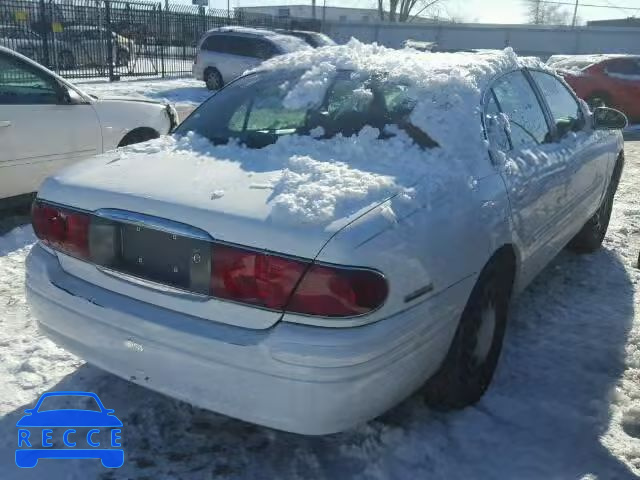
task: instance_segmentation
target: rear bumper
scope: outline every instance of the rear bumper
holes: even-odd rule
[[[105,290],[65,273],[55,255],[36,244],[28,257],[26,286],[28,302],[42,329],[52,340],[91,363],[123,378],[198,406],[251,422],[301,434],[326,434],[344,430],[383,413],[415,390],[435,371],[445,355],[454,333],[461,308],[454,307],[458,296],[468,288],[462,283],[403,313],[374,324],[355,328],[333,329],[281,323],[267,330],[253,330],[221,324],[185,315]]]

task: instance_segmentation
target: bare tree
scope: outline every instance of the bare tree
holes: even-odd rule
[[[525,0],[528,8],[528,19],[530,23],[541,25],[570,25],[572,20],[570,13],[560,5],[556,4],[548,4],[541,0]]]
[[[405,22],[410,21],[418,15],[428,11],[437,4],[446,1],[444,0],[377,0],[378,11],[380,20],[384,21],[386,12],[389,22]]]

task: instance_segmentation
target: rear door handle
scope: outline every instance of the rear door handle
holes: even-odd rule
[[[11,122],[9,121],[0,121],[0,128],[5,127],[7,127],[11,126]]]

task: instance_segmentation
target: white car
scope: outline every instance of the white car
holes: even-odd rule
[[[502,347],[510,303],[567,243],[578,252],[594,252],[603,241],[623,163],[624,114],[607,108],[590,113],[563,81],[538,61],[517,58],[513,52],[436,54],[366,45],[353,40],[349,44],[279,57],[230,84],[200,106],[171,136],[100,156],[46,180],[33,208],[33,227],[40,240],[27,259],[26,287],[28,302],[43,331],[55,342],[93,364],[126,379],[205,408],[262,425],[305,434],[329,434],[375,418],[420,388],[432,404],[457,409],[478,401],[490,383]]]
[[[221,27],[206,32],[197,44],[197,51],[192,70],[195,78],[204,81],[210,90],[216,90],[248,70],[257,66],[265,60],[281,54],[312,48],[303,39],[267,30],[238,27]]]
[[[0,200],[36,191],[43,179],[65,166],[117,147],[148,140],[170,132],[178,123],[178,117],[174,107],[160,103],[130,99],[95,98],[31,60],[11,50],[0,47],[0,146]]]

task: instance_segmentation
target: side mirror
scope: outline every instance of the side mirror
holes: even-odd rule
[[[603,107],[597,107],[594,111],[592,116],[593,120],[593,125],[595,129],[604,130],[620,130],[626,128],[628,124],[628,121],[626,115],[619,111],[611,108]]]
[[[64,85],[60,85],[58,96],[59,104],[66,105],[79,105],[87,103],[76,91]]]

